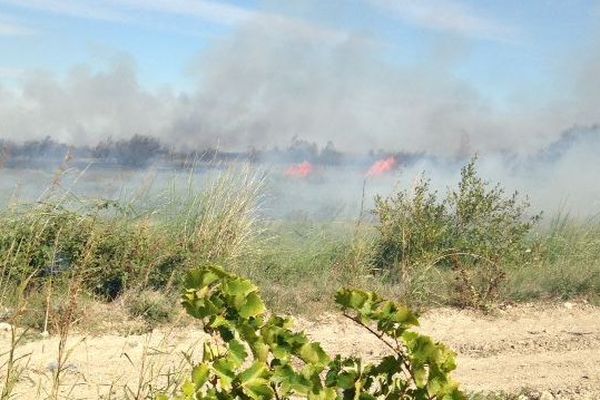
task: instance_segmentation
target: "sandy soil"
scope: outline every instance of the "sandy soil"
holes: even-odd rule
[[[584,304],[565,303],[557,305],[522,305],[486,315],[477,312],[448,309],[438,309],[422,315],[422,331],[446,343],[458,352],[458,369],[454,375],[468,391],[503,391],[516,393],[525,388],[548,399],[600,399],[600,309]],[[68,339],[70,352],[60,389],[63,398],[83,399],[94,398],[123,398],[124,391],[143,392],[149,389],[149,381],[158,380],[162,384],[179,377],[172,372],[186,363],[184,353],[197,359],[203,335],[199,329],[178,329],[170,331],[162,329],[146,335],[108,335],[94,336],[77,334]],[[318,323],[300,319],[297,324],[332,353],[357,354],[373,360],[386,352],[377,340],[351,322],[334,315],[327,315]],[[27,363],[18,385],[16,398],[45,398],[50,389],[52,372],[56,366],[57,337],[29,341],[19,349],[19,355],[27,355],[20,363]],[[0,354],[8,347],[8,334],[0,331]]]

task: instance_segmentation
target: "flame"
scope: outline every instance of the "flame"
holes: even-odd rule
[[[305,160],[303,163],[290,166],[285,173],[286,176],[295,177],[306,177],[310,175],[314,172],[314,168],[312,164]]]
[[[376,161],[369,169],[366,175],[370,177],[375,176],[379,176],[389,172],[393,170],[396,165],[396,161],[394,157],[388,157],[388,158]]]

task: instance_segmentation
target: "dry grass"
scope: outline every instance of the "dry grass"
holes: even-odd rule
[[[207,262],[218,263],[257,282],[270,306],[276,311],[317,317],[332,308],[331,295],[338,287],[351,286],[373,290],[417,307],[429,307],[451,303],[456,296],[452,274],[440,268],[407,268],[401,278],[388,279],[386,272],[376,269],[374,259],[377,233],[372,224],[355,222],[267,221],[261,217],[260,209],[267,178],[264,174],[247,166],[221,170],[198,187],[191,175],[183,187],[174,183],[158,193],[151,191],[151,180],[128,199],[120,202],[81,199],[61,187],[59,173],[40,203],[11,206],[0,212],[0,320],[10,323],[10,348],[0,350],[0,400],[13,398],[16,383],[25,379],[30,368],[26,345],[31,335],[46,331],[51,335],[48,346],[53,346],[53,368],[44,377],[44,389],[37,383],[33,385],[40,398],[68,398],[72,385],[70,360],[81,344],[82,334],[99,333],[146,334],[162,323],[175,328],[190,322],[182,316],[177,303],[178,281],[186,270]],[[562,215],[534,235],[528,257],[506,269],[507,279],[499,298],[500,302],[552,298],[566,299],[576,297],[600,299],[600,220],[578,221]],[[108,382],[96,397],[138,399],[152,397],[159,390],[171,390],[178,386],[190,357],[184,349],[177,364],[165,364],[162,356],[169,353],[167,337],[157,340],[150,335],[143,351],[125,351],[119,362],[127,362],[137,373],[135,380]]]

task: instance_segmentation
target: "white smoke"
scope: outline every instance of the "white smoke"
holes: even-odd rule
[[[217,40],[197,58],[190,68],[198,84],[182,93],[173,89],[153,90],[145,87],[138,81],[135,64],[123,59],[100,71],[84,66],[77,66],[63,78],[40,73],[25,74],[17,87],[0,86],[0,137],[17,140],[50,136],[58,140],[77,144],[94,143],[107,135],[117,139],[139,134],[156,136],[169,145],[201,147],[208,145],[238,150],[287,145],[292,137],[297,136],[323,145],[332,140],[340,150],[363,152],[367,149],[403,150],[441,155],[506,151],[533,153],[557,138],[562,131],[577,124],[590,125],[600,120],[600,45],[592,46],[576,58],[564,55],[570,62],[556,78],[556,97],[519,99],[502,108],[467,81],[458,78],[454,70],[468,54],[468,45],[459,38],[450,38],[434,45],[428,58],[420,63],[402,64],[387,57],[388,47],[367,32],[342,32],[310,25],[264,12],[247,14],[237,19],[232,32]],[[481,36],[499,35],[505,29],[481,18],[468,18],[452,29],[456,31],[470,30]],[[434,24],[426,12],[403,15],[421,24]],[[291,1],[287,6],[300,16],[308,7]],[[317,21],[332,19],[326,15],[310,16]],[[455,14],[464,10],[450,7]],[[373,1],[387,6],[391,2]]]

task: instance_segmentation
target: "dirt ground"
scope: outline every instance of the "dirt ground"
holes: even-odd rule
[[[458,368],[454,376],[470,392],[504,391],[510,393],[519,393],[523,388],[534,394],[527,398],[560,399],[600,399],[600,309],[586,304],[565,303],[548,305],[522,305],[497,311],[489,315],[471,311],[448,309],[436,309],[421,316],[422,331],[447,344],[458,352]],[[123,398],[126,390],[130,394],[142,394],[150,389],[151,384],[174,382],[180,377],[173,372],[185,364],[186,355],[193,359],[198,357],[203,334],[199,329],[176,328],[172,330],[161,329],[145,335],[103,335],[97,336],[77,334],[69,338],[68,346],[70,350],[60,387],[61,398],[83,399],[96,398]],[[357,354],[373,360],[386,352],[377,340],[349,321],[332,314],[324,317],[318,322],[298,319],[298,327],[304,329],[330,353]],[[15,398],[31,399],[45,398],[50,390],[58,345],[58,337],[31,340],[19,348],[18,355],[26,355],[20,362],[24,369],[18,384]],[[8,332],[0,332],[0,354],[9,348]]]

